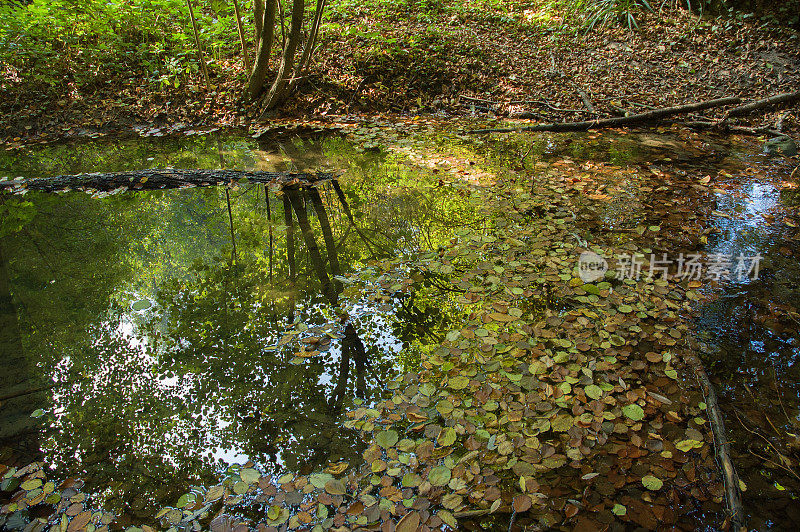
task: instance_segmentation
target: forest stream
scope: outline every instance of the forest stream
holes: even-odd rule
[[[450,125],[372,124],[358,128],[254,137],[235,130],[115,139],[101,138],[0,152],[0,176],[28,178],[152,168],[335,171],[338,176],[313,186],[276,187],[242,181],[224,186],[137,190],[0,193],[0,491],[0,524],[10,530],[72,530],[77,519],[94,530],[354,529],[387,522],[438,529],[536,530],[721,529],[726,523],[723,487],[704,399],[689,361],[698,358],[716,388],[740,485],[748,529],[789,530],[800,528],[800,268],[797,264],[800,182],[789,180],[798,158],[764,153],[759,140],[696,134],[676,127],[655,132],[465,136]],[[608,269],[587,279],[578,257],[601,257]]]

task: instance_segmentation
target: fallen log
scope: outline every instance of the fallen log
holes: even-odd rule
[[[727,112],[723,121],[728,117],[745,115],[764,108],[785,103],[791,103],[795,101],[800,101],[800,90],[792,93],[784,93],[748,103],[731,109]]]
[[[147,169],[109,173],[89,173],[39,178],[24,178],[4,181],[0,181],[0,190],[33,190],[47,192],[52,192],[76,189],[103,191],[111,191],[121,189],[150,190],[199,186],[207,186],[244,181],[285,186],[300,184],[309,184],[334,178],[336,174],[329,172],[308,173],[219,170]]]
[[[625,126],[648,121],[653,121],[670,116],[695,112],[711,108],[737,104],[742,101],[739,97],[729,97],[678,106],[657,109],[629,116],[578,122],[552,123],[513,128],[480,129],[467,131],[467,134],[504,133],[527,131],[547,131],[560,132],[583,131],[594,129]]]

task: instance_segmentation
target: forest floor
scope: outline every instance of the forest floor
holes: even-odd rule
[[[357,7],[331,19],[310,76],[290,102],[270,120],[357,120],[377,115],[408,117],[422,114],[446,119],[466,116],[509,117],[520,111],[536,112],[540,121],[571,121],[641,112],[650,108],[728,96],[755,99],[800,89],[800,33],[753,19],[700,18],[684,10],[642,16],[639,31],[631,32],[621,28],[596,29],[588,35],[564,31],[557,18],[545,20],[541,11],[521,10],[505,17],[477,10],[435,14],[408,14],[408,22],[401,26],[387,23],[387,15],[368,7]],[[150,84],[134,74],[127,78],[114,78],[88,86],[78,86],[66,79],[61,87],[40,88],[6,72],[0,86],[0,111],[6,118],[0,126],[0,139],[8,148],[76,136],[95,136],[145,125],[165,132],[202,126],[249,126],[257,120],[261,110],[240,100],[245,76],[239,57],[211,64],[213,91],[205,88],[199,75],[177,88]],[[787,132],[800,130],[800,111],[793,107],[752,118],[748,125],[775,127],[779,123]],[[589,100],[597,112],[589,113],[585,100]]]

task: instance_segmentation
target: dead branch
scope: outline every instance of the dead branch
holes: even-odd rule
[[[579,131],[612,127],[620,127],[643,122],[652,121],[679,114],[684,114],[711,108],[741,103],[741,99],[737,97],[728,97],[696,103],[658,109],[634,115],[589,121],[541,124],[530,126],[514,128],[505,128],[470,130],[468,134],[505,133],[527,131],[552,131],[556,132]]]
[[[784,93],[748,103],[732,109],[727,112],[723,121],[732,116],[738,116],[745,115],[757,110],[776,105],[786,103],[791,103],[795,101],[800,101],[800,90],[792,93]]]
[[[559,112],[576,112],[585,113],[590,112],[585,109],[575,109],[563,108],[555,106],[545,101],[539,100],[519,100],[517,101],[510,101],[508,105],[519,105],[530,104],[544,106],[554,111]]]
[[[715,453],[722,472],[725,491],[725,498],[728,512],[733,524],[733,530],[737,532],[743,532],[747,530],[744,524],[744,518],[739,479],[730,455],[730,445],[726,436],[724,423],[715,391],[702,365],[698,362],[694,366],[694,371],[705,399],[709,421],[711,425],[714,442]]]
[[[283,186],[313,183],[334,178],[336,174],[323,172],[309,173],[214,170],[147,169],[143,170],[109,173],[91,173],[40,178],[20,179],[5,181],[0,181],[0,191],[5,190],[17,191],[24,190],[34,190],[46,192],[53,192],[74,189],[90,189],[100,191],[109,191],[128,188],[146,190],[216,185],[246,180],[257,183],[276,184]]]

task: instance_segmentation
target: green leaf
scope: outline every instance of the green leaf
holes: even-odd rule
[[[622,411],[625,416],[634,421],[641,421],[644,417],[644,410],[638,405],[634,403],[622,407]]]
[[[601,388],[596,385],[592,384],[585,387],[584,391],[587,397],[596,400],[602,396],[603,392]]]
[[[431,469],[428,475],[428,479],[430,483],[434,486],[444,486],[448,484],[451,478],[451,473],[450,469],[444,466],[436,466]]]
[[[445,427],[441,432],[439,436],[437,441],[440,446],[446,447],[452,445],[456,441],[457,435],[455,430],[451,427]]]
[[[242,469],[240,473],[241,480],[249,484],[253,484],[258,481],[260,477],[260,473],[256,469],[250,468]]]
[[[470,381],[468,377],[459,375],[450,379],[449,383],[449,387],[455,390],[460,390],[466,388],[469,384]]]
[[[663,485],[663,481],[656,477],[652,475],[647,475],[642,478],[642,482],[643,486],[649,490],[656,491],[660,489]]]
[[[397,432],[393,430],[386,430],[377,434],[376,438],[376,442],[381,448],[387,449],[395,445],[399,441],[399,437]]]
[[[612,513],[616,514],[614,515],[622,516],[626,515],[627,511],[626,507],[618,503],[616,503],[612,509]]]

